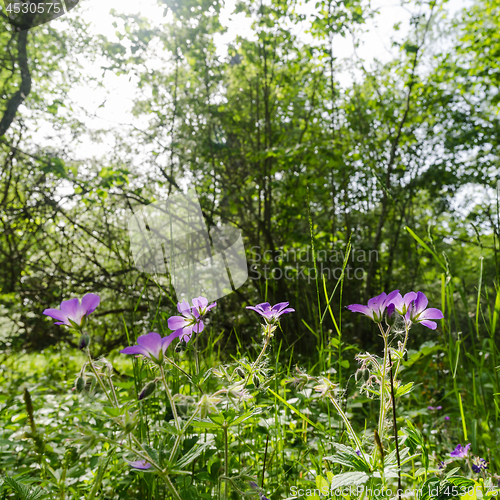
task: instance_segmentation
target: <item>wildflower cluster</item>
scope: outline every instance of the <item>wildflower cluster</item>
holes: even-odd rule
[[[192,298],[192,305],[184,299],[177,304],[178,315],[170,316],[167,323],[172,333],[164,336],[156,332],[150,332],[137,338],[136,344],[123,348],[120,353],[128,355],[135,355],[150,364],[152,376],[137,394],[137,401],[141,402],[153,395],[159,386],[163,386],[170,408],[168,421],[170,434],[174,433],[174,439],[169,450],[159,452],[142,443],[136,435],[140,410],[132,411],[129,404],[120,404],[112,379],[114,367],[104,359],[93,360],[89,349],[90,337],[85,331],[88,316],[94,312],[100,303],[100,297],[95,294],[87,294],[81,300],[77,298],[61,302],[59,309],[46,309],[43,313],[57,320],[57,325],[64,326],[80,334],[80,347],[85,349],[89,360],[83,365],[75,384],[75,391],[81,392],[88,388],[89,393],[98,386],[112,407],[106,409],[106,413],[117,426],[117,430],[99,434],[98,438],[89,429],[81,428],[88,446],[93,446],[99,439],[124,452],[124,460],[133,470],[154,472],[162,478],[174,499],[181,500],[181,496],[177,490],[176,481],[172,479],[175,474],[186,473],[178,470],[190,464],[187,460],[179,457],[188,428],[196,422],[206,425],[216,425],[222,430],[225,443],[224,471],[219,478],[219,491],[228,499],[231,484],[241,494],[236,485],[236,478],[230,476],[228,448],[229,435],[228,430],[232,422],[237,420],[238,414],[245,414],[247,402],[254,397],[247,386],[251,379],[255,390],[261,388],[261,381],[266,379],[266,371],[262,361],[273,333],[283,315],[295,311],[284,302],[271,306],[269,302],[247,307],[258,313],[264,320],[262,326],[265,336],[264,347],[253,364],[242,359],[230,375],[224,366],[209,369],[205,374],[199,374],[197,362],[195,377],[187,372],[166,353],[176,338],[194,348],[197,361],[196,342],[192,341],[204,330],[207,314],[216,306],[215,302],[210,304],[205,297]],[[167,369],[176,369],[198,389],[186,394],[174,394],[165,373]],[[199,380],[206,381],[213,374],[227,380],[227,384],[212,394],[204,391],[199,384]],[[249,485],[262,500],[268,499],[252,480]],[[197,444],[190,453],[194,457],[199,455],[195,448],[205,449],[210,442]],[[250,415],[259,409],[251,409]]]
[[[347,306],[350,311],[362,313],[377,323],[381,323],[384,318],[384,313],[388,325],[394,324],[395,313],[400,314],[404,319],[406,324],[419,323],[433,330],[437,328],[437,324],[432,320],[441,319],[444,317],[441,311],[435,308],[427,308],[428,300],[424,293],[420,292],[410,292],[402,296],[397,289],[388,294],[383,293],[368,300],[367,305],[355,304]]]

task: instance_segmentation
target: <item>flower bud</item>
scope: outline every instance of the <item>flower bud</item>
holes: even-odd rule
[[[236,375],[237,375],[241,378],[245,378],[245,374],[242,368],[241,367],[237,367],[235,370]]]
[[[386,322],[388,326],[393,326],[395,322],[396,318],[396,313],[395,304],[391,303],[387,306],[386,313]]]
[[[146,384],[139,395],[138,400],[142,400],[153,394],[156,388],[156,380]]]
[[[131,414],[127,411],[121,424],[121,426],[125,434],[128,434],[132,432],[135,428],[137,424],[137,413],[139,412],[135,412]]]
[[[260,386],[260,380],[257,374],[254,374],[252,378],[253,383],[256,388],[259,388]]]
[[[366,383],[368,380],[370,376],[370,372],[368,368],[365,368],[362,372],[362,377],[364,382]]]
[[[200,400],[198,404],[199,409],[200,413],[200,418],[205,419],[209,413],[213,413],[218,411],[216,405],[221,399],[216,397],[204,394]]]
[[[85,379],[85,385],[84,390],[87,392],[91,392],[96,382],[96,380],[94,376],[92,374]]]
[[[200,416],[202,419],[206,418],[209,412],[210,404],[208,395],[204,395],[200,401],[199,406],[200,412]]]
[[[76,390],[79,393],[83,391],[85,387],[86,382],[84,377],[80,376],[77,379],[75,384]]]
[[[90,336],[87,334],[82,334],[79,340],[78,347],[82,350],[90,345]]]

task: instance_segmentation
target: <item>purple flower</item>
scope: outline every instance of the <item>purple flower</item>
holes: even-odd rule
[[[404,315],[406,314],[409,308],[412,303],[417,297],[417,293],[412,291],[405,294],[404,297],[398,292],[391,301],[392,304],[394,304],[395,309],[399,314]]]
[[[361,456],[361,451],[357,448],[355,451],[358,456],[361,457],[362,455]]]
[[[444,461],[440,461],[438,464],[438,466],[439,470],[440,470],[444,469],[446,465]]]
[[[454,451],[449,454],[453,458],[465,458],[469,455],[468,454],[471,444],[470,443],[465,446],[465,448],[460,444],[456,447]]]
[[[203,316],[210,310],[217,305],[216,302],[212,303],[213,304],[208,305],[208,301],[205,297],[199,296],[201,297],[195,298],[192,300],[193,304],[193,309],[197,309],[199,316]]]
[[[258,490],[260,489],[258,485],[254,481],[250,481],[249,484],[250,485],[252,489],[256,489]],[[270,500],[265,497],[260,491],[258,492],[260,499],[261,500]]]
[[[432,407],[434,406],[429,406],[426,408],[430,411],[434,411],[441,410],[442,408],[442,406]]]
[[[62,301],[60,305],[60,309],[44,309],[43,314],[57,320],[56,325],[63,325],[75,328],[80,328],[84,324],[86,317],[96,310],[100,302],[100,297],[93,293],[88,293],[82,298],[81,303],[77,297],[66,301]]]
[[[382,321],[384,313],[387,307],[392,301],[399,292],[399,290],[395,290],[387,295],[385,292],[381,294],[368,300],[368,305],[352,304],[346,308],[353,312],[358,312],[363,314],[367,316],[377,323],[379,323]]]
[[[209,310],[216,306],[216,301],[208,306],[208,300],[204,297],[200,297],[193,299],[193,307],[185,300],[178,303],[177,307],[182,316],[173,316],[168,319],[168,328],[174,331],[183,341],[187,342],[191,339],[193,332],[200,333],[204,328],[203,318]]]
[[[434,308],[430,308],[426,309],[428,304],[428,300],[424,293],[419,291],[414,301],[411,303],[405,316],[406,319],[412,322],[421,324],[433,330],[437,329],[437,324],[433,321],[428,320],[441,319],[444,317],[442,312],[438,309]]]
[[[474,457],[472,461],[471,467],[474,473],[479,473],[483,470],[485,470],[488,468],[488,464],[485,459],[478,457]]]
[[[450,419],[450,417],[449,416],[445,416],[444,419],[445,421],[449,421]]]
[[[152,467],[152,465],[148,462],[145,460],[140,460],[136,461],[128,462],[129,465],[136,469],[146,470]]]
[[[263,317],[267,323],[275,323],[279,321],[280,317],[284,314],[288,313],[295,312],[295,309],[288,307],[289,302],[282,302],[272,306],[267,302],[259,304],[255,306],[248,306],[245,308],[255,311]]]
[[[151,332],[146,335],[140,336],[137,340],[137,345],[130,346],[120,351],[120,353],[127,354],[135,354],[142,355],[150,359],[160,365],[163,361],[163,356],[172,341],[179,336],[179,332],[177,331],[168,336],[163,338],[157,332]]]

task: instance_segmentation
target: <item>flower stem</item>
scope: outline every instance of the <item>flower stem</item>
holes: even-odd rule
[[[244,384],[243,389],[245,389],[249,382],[250,378],[253,374],[255,367],[257,366],[265,352],[269,344],[270,338],[271,337],[270,333],[267,333],[263,348],[262,349],[259,355],[255,361],[252,365]]]
[[[164,371],[163,366],[160,365],[160,370],[162,378],[163,383],[166,391],[167,396],[169,400],[174,418],[174,421],[176,429],[180,432],[181,430],[179,419],[177,412],[176,406],[166,380]]]
[[[398,468],[398,500],[401,500],[401,468],[399,448],[398,439],[398,434],[396,414],[396,405],[394,393],[394,388],[392,368],[392,363],[391,354],[389,350],[390,381],[393,416],[393,422],[395,442],[396,453]]]
[[[174,499],[178,500],[182,500],[181,496],[180,495],[175,487],[172,482],[169,476],[162,476]]]
[[[175,440],[173,448],[172,448],[169,460],[171,463],[175,456],[175,455],[180,444],[182,437],[185,433],[198,413],[196,410],[185,424],[183,428],[178,435]]]
[[[409,323],[405,320],[405,338],[403,344],[401,353],[401,357],[403,357],[405,352],[407,342],[409,335],[409,331],[410,327]],[[396,363],[396,367],[394,373],[394,378],[397,379],[398,374],[401,363],[401,358],[399,358]]]
[[[197,387],[203,395],[204,393],[204,392],[200,385],[194,382],[190,374],[189,374],[171,359],[165,356],[165,360],[181,372],[188,378],[190,382],[197,386]]]
[[[341,407],[335,399],[332,394],[328,393],[328,396],[337,411],[339,415],[342,419],[346,427],[351,440],[359,450],[365,460],[366,460],[362,447],[361,443],[350,423],[349,419],[344,412]]]
[[[114,386],[112,382],[111,375],[109,374],[107,378],[110,386],[114,401],[115,401],[116,407],[120,406],[119,405],[119,404]]]
[[[382,327],[381,323],[378,323],[384,342],[384,354],[381,375],[380,398],[379,423],[378,421],[378,432],[381,442],[383,438],[384,423],[386,410],[385,403],[385,386],[386,370],[388,358],[388,334],[390,330],[390,326],[386,332]]]
[[[224,422],[223,427],[224,432],[225,450],[225,477],[228,478],[229,476],[228,449],[228,426],[227,422]],[[229,489],[229,485],[228,481],[224,481],[224,496],[225,500],[229,499],[228,498]]]
[[[90,350],[88,346],[87,349],[87,353],[90,367],[96,378],[103,392],[112,406],[116,406],[114,402],[111,398],[106,390],[101,378],[100,377],[97,371],[94,366],[90,353]]]

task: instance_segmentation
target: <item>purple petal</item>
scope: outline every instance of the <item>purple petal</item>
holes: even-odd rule
[[[367,304],[369,308],[374,310],[378,310],[385,300],[387,296],[386,292],[382,292],[381,294],[368,300],[368,304]]]
[[[412,291],[405,294],[403,301],[407,308],[408,308],[413,301],[416,300],[418,294]]]
[[[434,330],[437,328],[437,324],[436,323],[432,321],[425,320],[423,321],[419,321],[420,324],[427,327],[428,328],[432,329],[430,330]]]
[[[281,315],[288,313],[295,312],[295,309],[291,308],[287,308],[283,310],[280,312],[280,316]]]
[[[383,302],[382,307],[384,307],[388,305],[393,299],[399,295],[400,295],[399,290],[394,290],[387,295]]]
[[[81,302],[82,308],[86,315],[88,315],[95,311],[95,310],[98,306],[100,302],[100,297],[96,294],[92,293],[88,293],[83,297]]]
[[[272,307],[272,311],[276,312],[277,310],[278,312],[282,309],[286,308],[289,304],[289,302],[280,302],[282,303],[278,303]]]
[[[205,297],[201,296],[197,298],[195,298],[192,300],[193,304],[193,306],[197,308],[202,310],[205,309],[208,304],[208,300]]]
[[[204,324],[202,320],[200,320],[194,325],[193,330],[194,332],[198,333],[202,332],[204,328]]]
[[[74,298],[66,301],[62,301],[60,307],[61,311],[67,318],[72,320],[78,324],[80,324],[81,320],[83,316],[83,312],[81,309],[80,303],[78,298]]]
[[[264,311],[258,308],[256,307],[258,306],[246,306],[246,309],[249,309],[254,311],[263,316],[265,316],[265,315]]]
[[[462,444],[457,445],[457,446],[454,451],[450,453],[450,456],[454,458],[466,458],[468,454],[471,444],[472,443],[470,443],[465,446],[465,448],[460,445]]]
[[[168,319],[168,328],[171,330],[178,330],[179,328],[183,328],[186,325],[187,321],[185,317],[181,316],[173,316]]]
[[[415,310],[412,316],[416,316],[419,314],[423,311],[424,311],[428,304],[428,300],[424,293],[423,293],[419,291],[415,300],[415,306],[414,304]]]
[[[152,465],[145,460],[140,460],[136,461],[128,462],[129,465],[137,469],[146,470],[152,467]]]
[[[347,309],[353,312],[358,312],[366,315],[372,319],[373,319],[373,310],[369,307],[364,305],[358,304],[354,304],[347,306]]]
[[[182,300],[184,301],[178,303],[177,308],[180,313],[183,314],[187,312],[190,312],[191,308],[191,307],[187,301],[186,300]]]
[[[404,300],[400,293],[397,293],[395,297],[394,296],[390,302],[391,303],[394,305],[396,310],[401,314],[404,304]],[[388,302],[388,306],[390,305]]]
[[[421,313],[418,318],[419,322],[420,320],[431,319],[443,319],[443,314],[440,309],[434,308],[428,308]]]
[[[137,342],[140,346],[144,348],[154,356],[158,358],[162,345],[162,340],[161,335],[155,332],[151,332],[146,335],[141,335],[143,336],[138,337]]]
[[[206,307],[206,312],[207,312],[216,306],[218,304],[215,302],[211,304]]]
[[[392,302],[390,303],[389,303],[386,309],[387,316],[391,319],[394,315],[396,310],[396,305]]]
[[[186,327],[181,330],[181,337],[180,337],[184,342],[188,342],[191,340],[193,329],[193,325]]]
[[[168,336],[164,337],[162,340],[162,345],[163,353],[165,353],[167,349],[173,340],[177,338],[181,335],[183,331],[182,329],[179,329],[174,332]]]
[[[271,310],[271,307],[269,303],[268,302],[264,302],[264,303],[257,304],[255,307],[262,310],[263,312]]]
[[[59,321],[64,322],[61,324],[69,324],[69,322],[65,323],[67,320],[65,315],[58,309],[44,309],[43,314],[48,316]]]
[[[120,353],[127,354],[139,354],[143,355],[147,357],[150,357],[149,352],[144,348],[138,345],[135,345],[127,347],[120,351]]]

